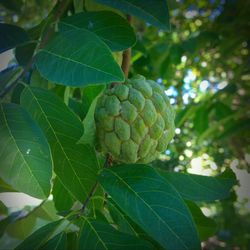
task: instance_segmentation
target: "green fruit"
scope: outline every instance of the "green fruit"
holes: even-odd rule
[[[147,80],[143,76],[138,76],[126,81],[126,84],[118,84],[111,88],[106,90],[100,97],[96,106],[95,117],[98,141],[102,152],[110,154],[115,161],[126,163],[149,163],[158,157],[160,153],[166,150],[168,144],[173,137],[175,128],[174,123],[174,111],[169,101],[162,88],[155,81]]]

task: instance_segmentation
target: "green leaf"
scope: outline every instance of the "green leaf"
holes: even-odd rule
[[[0,201],[0,216],[5,215],[9,214],[8,213],[8,209],[2,201]]]
[[[51,239],[44,245],[39,249],[43,250],[66,250],[67,248],[67,234],[65,232],[61,232]]]
[[[77,100],[74,98],[69,98],[68,108],[69,107],[73,112],[74,110],[74,113],[78,115],[81,120],[83,120],[84,116],[85,116],[87,111],[84,108],[81,102]]]
[[[89,102],[90,105],[87,113],[83,121],[84,131],[84,135],[80,138],[79,143],[85,144],[94,145],[96,130],[94,115],[97,102],[98,99],[105,87],[104,85],[99,85],[97,89],[96,87],[98,86],[87,86],[83,93],[83,103],[86,104]],[[94,97],[95,93],[97,95]]]
[[[157,171],[168,181],[172,184],[181,195],[184,199],[196,201],[212,201],[229,197],[231,189],[236,183],[236,179],[234,173],[229,169],[226,171],[228,174],[224,173],[215,177],[202,176],[198,175],[181,173],[172,172],[168,172],[161,170]],[[231,174],[228,173],[229,171]]]
[[[147,233],[163,247],[167,249],[200,249],[200,245],[197,233],[190,213],[181,197],[171,184],[162,177],[151,167],[144,165],[119,165],[102,171],[100,175],[100,180],[101,184],[119,207],[126,214]]]
[[[5,182],[0,178],[0,193],[5,192],[18,192],[8,184]]]
[[[196,225],[200,239],[203,241],[212,236],[216,233],[217,226],[214,220],[205,216],[202,212],[200,208],[193,202],[189,201],[186,201],[186,203],[191,213]]]
[[[9,224],[6,230],[8,234],[9,235],[14,238],[23,239],[25,239],[32,231],[32,230],[35,226],[36,221],[36,217],[34,215],[30,214],[31,215],[25,216],[22,218],[18,219],[15,221]]]
[[[31,213],[32,214],[37,217],[47,221],[54,221],[59,219],[56,209],[55,210],[54,200],[47,200],[47,201],[35,208],[34,209]]]
[[[0,92],[6,87],[7,87],[17,80],[23,72],[23,69],[21,67],[17,67],[13,66],[15,67],[10,67],[0,72]]]
[[[107,44],[112,51],[121,51],[125,50],[134,45],[136,41],[136,37],[133,29],[126,20],[119,15],[113,12],[109,11],[98,11],[100,12],[94,11],[96,12],[87,12],[79,13],[61,20],[59,24],[59,31],[65,31],[76,28],[85,29],[96,34],[103,42]]]
[[[140,0],[96,0],[96,2],[104,4],[112,7],[128,14],[130,14],[140,18],[147,22],[164,30],[170,30],[169,13],[167,2],[168,1],[162,0],[146,0],[148,1]]]
[[[1,36],[0,45],[0,53],[4,52],[5,51],[16,47],[19,45],[21,45],[29,41],[29,38],[27,33],[21,28],[17,26],[9,24],[0,23],[0,38]]]
[[[14,212],[12,213],[8,216],[3,219],[0,220],[0,238],[2,237],[5,231],[9,224],[17,220],[17,218],[18,218],[22,215],[22,211],[16,211],[18,212]]]
[[[34,53],[37,43],[35,42],[30,42],[30,43],[19,46],[15,49],[15,56],[17,61],[21,66],[25,66],[32,61],[31,60],[31,59]]]
[[[83,86],[87,84],[107,83],[115,81],[121,82],[124,81],[124,76],[121,69],[114,59],[111,52],[105,43],[100,40],[96,35],[86,30],[76,28],[71,30],[58,34],[42,49],[40,49],[36,55],[36,59],[35,61],[37,68],[43,77],[56,83],[69,86]]]
[[[126,216],[114,203],[111,199],[109,199],[108,204],[109,212],[112,219],[117,225],[119,231],[129,234],[138,236],[137,235],[137,234],[133,227],[132,226],[129,222]]]
[[[1,178],[15,189],[17,190],[38,198],[46,198],[49,194],[51,186],[50,181],[52,174],[52,163],[49,145],[42,131],[32,119],[28,113],[24,109],[17,105],[13,104],[1,104],[0,113],[0,161],[1,161],[0,174]]]
[[[75,200],[84,201],[95,182],[96,182],[99,166],[94,149],[88,146],[76,144],[83,132],[83,127],[79,118],[64,104],[62,100],[53,93],[49,91],[37,88],[26,87],[22,93],[21,98],[21,103],[38,123],[45,133],[50,145],[54,163],[54,170],[61,183],[64,187],[71,195]]]
[[[55,204],[57,211],[65,211],[70,210],[74,203],[74,200],[69,193],[62,183],[58,177],[56,177],[54,181],[53,189],[52,192],[53,196],[53,200]]]
[[[78,238],[77,240],[78,235],[76,234],[79,232],[71,232],[67,233],[67,250],[73,250],[78,249],[77,246],[77,242]]]
[[[42,227],[36,231],[28,237],[20,244],[14,249],[16,250],[29,250],[40,249],[45,243],[49,241],[49,240],[53,235],[62,222],[62,220],[58,220],[58,221],[53,222],[46,225]]]
[[[115,250],[139,249],[144,250],[149,249],[153,249],[149,243],[134,236],[127,234],[122,233],[116,230],[110,225],[98,220],[84,218],[83,221],[84,222],[80,230],[79,237],[79,249],[81,250],[96,249],[100,250],[104,249]]]
[[[196,111],[193,122],[194,122],[194,128],[199,135],[203,133],[208,128],[209,124],[209,118],[208,120],[209,111],[207,107],[206,102],[205,104],[198,108]]]

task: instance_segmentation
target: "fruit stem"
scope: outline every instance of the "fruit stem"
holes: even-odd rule
[[[123,58],[121,67],[123,71],[126,78],[128,78],[129,69],[130,65],[131,53],[131,48],[128,49],[124,51],[123,52]],[[131,25],[132,17],[129,15],[127,15],[127,19],[128,23],[130,23]]]

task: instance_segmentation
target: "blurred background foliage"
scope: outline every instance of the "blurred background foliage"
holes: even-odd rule
[[[206,175],[215,175],[230,167],[235,171],[239,181],[239,187],[235,189],[230,198],[219,203],[208,203],[200,204],[205,215],[214,218],[218,225],[219,231],[212,237],[203,243],[204,249],[250,249],[250,204],[248,200],[250,163],[250,112],[249,108],[250,76],[250,1],[240,0],[201,0],[197,1],[185,0],[168,0],[171,22],[171,32],[162,31],[140,20],[133,18],[132,23],[137,35],[137,43],[132,49],[130,76],[141,74],[148,78],[153,79],[166,88],[166,93],[176,110],[176,136],[166,152],[156,161],[152,165],[173,171],[178,171]],[[32,37],[36,40],[36,32],[41,32],[44,20],[49,14],[57,1],[33,0],[0,0],[0,12],[1,22],[12,23],[20,26],[29,31]],[[62,86],[51,87],[35,70],[30,80],[30,71],[26,77],[29,81],[35,81],[38,85],[50,87],[62,98],[69,94],[69,90]],[[83,8],[87,10],[108,9],[89,1],[73,1],[67,13],[72,13],[78,8]],[[41,225],[48,219],[46,211],[53,211],[53,206],[47,204],[36,218]],[[11,60],[9,67],[25,66],[28,60],[21,54],[19,63],[16,49],[16,59]],[[25,230],[34,231],[35,218],[29,218],[26,225],[22,225]],[[16,88],[6,97],[14,100],[20,91]],[[1,204],[1,216],[6,213],[5,206]],[[8,230],[14,233],[13,237],[21,237],[19,232]],[[82,118],[87,114],[78,107]],[[72,96],[77,98],[79,93],[77,88]],[[69,105],[75,105],[74,99],[70,100]],[[6,74],[1,74],[2,81]]]

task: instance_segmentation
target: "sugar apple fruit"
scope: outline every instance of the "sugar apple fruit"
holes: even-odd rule
[[[155,82],[151,80],[146,80],[143,76],[138,76],[126,81],[124,84],[118,84],[111,88],[109,88],[99,97],[95,112],[95,117],[97,133],[97,137],[101,151],[105,153],[109,153],[115,161],[126,163],[148,163],[157,158],[160,153],[166,150],[168,144],[174,135],[174,111],[170,104],[169,100],[161,87]]]

